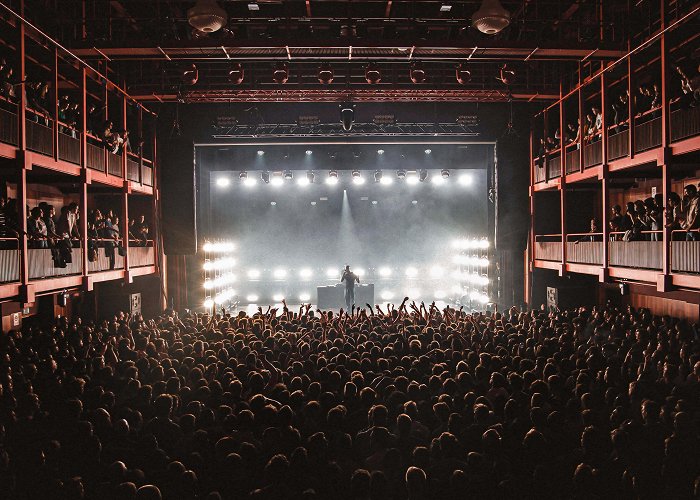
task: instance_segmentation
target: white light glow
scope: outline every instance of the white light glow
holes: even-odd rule
[[[330,185],[334,185],[338,184],[338,178],[336,177],[328,176],[330,177],[326,178],[326,184]]]
[[[361,185],[365,183],[365,179],[362,177],[355,176],[354,178],[353,176],[353,183],[357,185]]]
[[[382,155],[386,152],[382,149],[378,149],[377,152],[378,155]]]
[[[436,265],[431,267],[430,272],[430,276],[433,278],[439,278],[443,276],[445,271],[444,268],[438,265]]]
[[[246,297],[246,299],[247,301],[253,303],[257,302],[259,299],[258,295],[252,294],[251,294]]]
[[[276,177],[272,177],[270,181],[270,184],[277,187],[282,186],[284,182],[282,177],[274,176]]]
[[[482,286],[486,286],[490,283],[488,276],[483,275],[475,273],[466,273],[455,272],[454,278],[462,282]]]
[[[259,279],[261,274],[259,270],[255,269],[250,269],[247,273],[248,278],[252,280]]]
[[[222,304],[230,300],[235,297],[236,293],[236,291],[232,289],[227,289],[223,291],[222,291],[215,296],[214,301],[217,304]]]
[[[280,302],[285,299],[284,295],[282,294],[276,294],[272,296],[274,302]]]
[[[311,150],[306,150],[305,153],[307,155],[312,155],[313,151]]]
[[[310,294],[306,293],[301,293],[298,298],[299,298],[299,300],[303,302],[307,302],[309,301],[311,297]]]
[[[216,181],[216,185],[219,187],[228,187],[230,184],[230,179],[226,177],[218,177]]]
[[[391,268],[387,267],[381,267],[378,272],[381,277],[386,278],[391,276],[392,272]]]
[[[406,183],[410,185],[415,185],[419,183],[419,178],[417,174],[415,173],[408,173],[406,177]]]
[[[407,292],[407,296],[412,299],[416,299],[420,297],[421,293],[422,293],[420,289],[416,288],[409,288]]]
[[[418,271],[415,267],[411,266],[410,266],[406,268],[405,273],[407,277],[412,278],[416,277],[418,273]]]
[[[205,262],[202,268],[206,271],[221,270],[228,269],[236,265],[236,259],[229,257],[226,258],[222,258]]]
[[[313,274],[313,273],[312,269],[308,268],[304,268],[299,271],[299,275],[302,279],[306,279],[307,280],[311,278]]]
[[[431,154],[432,150],[431,152],[431,149],[425,149],[425,154]]]
[[[285,278],[288,272],[284,269],[279,268],[274,270],[273,273],[274,278],[279,280]]]
[[[359,277],[362,278],[366,273],[365,269],[361,268],[356,268],[356,269],[352,271]]]
[[[437,290],[439,291],[435,291],[434,295],[435,299],[441,300],[441,299],[445,298],[446,295],[444,291],[443,291]]]
[[[486,258],[482,258],[471,256],[458,255],[453,258],[454,263],[461,265],[470,266],[474,266],[487,267],[489,264],[489,260]]]
[[[458,177],[458,183],[463,186],[468,186],[472,184],[473,180],[471,175],[469,174],[463,174]]]
[[[490,299],[489,299],[488,295],[475,291],[474,291],[470,293],[469,297],[471,301],[474,301],[479,303],[484,304],[488,303]]]
[[[257,179],[253,177],[248,177],[244,180],[243,184],[247,187],[254,187],[257,183]]]
[[[214,279],[206,279],[203,285],[205,289],[210,290],[215,288],[219,288],[232,283],[236,281],[237,277],[232,273],[228,273],[217,277]]]
[[[299,177],[297,180],[297,184],[302,187],[307,186],[310,184],[310,180],[306,177]]]
[[[384,174],[380,180],[380,184],[385,185],[391,185],[393,182],[393,178],[389,176],[385,175]]]
[[[431,180],[432,184],[437,185],[435,186],[443,185],[447,182],[446,181],[442,176],[432,176]]]
[[[382,291],[380,295],[382,300],[389,300],[393,299],[394,295],[391,291]]]
[[[258,150],[257,153],[258,156],[263,156],[265,154],[264,150]]]
[[[481,238],[483,239],[460,239],[452,241],[452,247],[456,249],[466,250],[469,249],[489,249],[490,243],[487,239]]]
[[[214,305],[214,300],[210,297],[209,297],[204,300],[203,306],[208,309],[212,308]]]
[[[225,241],[220,242],[205,242],[202,248],[204,252],[211,253],[224,253],[231,252],[235,250],[235,244],[231,242]]]

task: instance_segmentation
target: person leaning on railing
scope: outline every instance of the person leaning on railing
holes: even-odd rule
[[[684,194],[687,196],[688,200],[684,207],[681,222],[681,229],[686,231],[686,241],[700,241],[700,236],[697,230],[700,225],[700,221],[698,218],[698,202],[699,202],[696,185],[689,184],[684,187]]]

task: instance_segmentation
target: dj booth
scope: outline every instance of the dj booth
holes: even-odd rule
[[[339,284],[334,286],[321,286],[317,288],[317,299],[318,308],[323,309],[346,309],[345,298],[345,284]],[[364,307],[366,303],[374,305],[374,284],[360,284],[355,286],[355,305],[359,307]]]

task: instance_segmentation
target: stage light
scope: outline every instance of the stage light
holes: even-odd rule
[[[228,269],[236,265],[236,259],[229,257],[213,260],[209,260],[204,263],[203,268],[205,271],[220,270]]]
[[[328,176],[326,180],[326,184],[332,185],[336,185],[338,182],[338,173],[336,170],[333,170],[329,171]]]
[[[383,155],[385,152],[386,151],[382,149],[378,149],[377,152],[378,155]]]
[[[516,76],[516,72],[505,64],[500,68],[498,80],[499,80],[506,85],[512,85],[515,81]]]
[[[471,185],[473,180],[471,175],[467,174],[462,174],[458,179],[458,183],[463,186],[467,186]]]
[[[191,64],[191,65],[181,70],[181,80],[183,84],[188,85],[195,85],[198,80],[198,70],[195,64]]]
[[[228,273],[219,276],[214,279],[208,279],[204,281],[203,287],[208,290],[216,288],[220,288],[224,286],[235,282],[238,278],[232,273]]]
[[[204,300],[203,305],[204,307],[208,309],[211,309],[214,305],[214,300],[210,297],[208,297]]]
[[[352,271],[357,275],[357,276],[361,278],[365,276],[366,272],[363,268],[357,268]]]
[[[433,176],[431,179],[432,184],[437,185],[442,185],[446,183],[446,179],[440,176]]]
[[[298,298],[302,302],[306,302],[310,301],[311,296],[307,293],[301,293]]]
[[[333,268],[328,268],[326,271],[326,276],[329,278],[337,278],[339,275],[337,269]]]
[[[482,293],[476,291],[472,291],[469,295],[470,300],[473,301],[483,304],[485,304],[489,302],[489,297],[486,295]]]
[[[311,150],[307,150],[306,149],[305,153],[308,157],[309,156],[313,154],[313,151]]]
[[[323,84],[331,84],[334,78],[334,74],[333,69],[330,64],[324,62],[319,68],[317,76],[320,83]]]
[[[380,184],[385,185],[390,185],[393,183],[393,179],[389,176],[382,176],[380,180]]]
[[[445,298],[446,295],[444,291],[438,290],[439,291],[435,291],[434,294],[435,299],[441,300],[441,299]]]
[[[242,64],[238,63],[234,63],[228,73],[228,77],[230,82],[235,85],[239,85],[243,82],[245,73]]]
[[[278,84],[285,84],[288,80],[289,75],[287,63],[283,62],[278,62],[275,67],[273,71],[273,80]]]
[[[376,200],[372,200],[372,205],[377,205],[378,203],[378,201]]]
[[[212,33],[221,29],[227,24],[228,16],[226,10],[221,7],[216,0],[198,0],[194,6],[187,11],[188,23],[196,30],[205,33]]]
[[[315,175],[313,171],[308,171],[306,175],[308,183],[309,184],[313,184],[315,180]]]
[[[313,271],[309,268],[304,268],[299,271],[299,276],[303,279],[307,280],[311,278],[313,274]]]
[[[381,171],[380,170],[376,170],[374,174],[374,182],[377,183],[381,182],[382,176],[383,175]]]
[[[415,267],[411,266],[410,266],[406,268],[405,272],[406,276],[410,278],[414,278],[417,276],[418,272],[418,271]]]
[[[257,179],[256,179],[252,177],[247,177],[243,182],[245,186],[250,188],[251,187],[255,186],[257,183]]]
[[[384,300],[388,300],[386,301],[393,299],[394,295],[391,291],[382,291],[380,295],[381,299]]]
[[[366,66],[365,71],[365,76],[367,83],[372,84],[376,84],[380,83],[381,79],[381,73],[378,63],[372,62]]]
[[[248,278],[251,280],[255,280],[259,279],[260,275],[261,274],[259,270],[255,269],[250,269],[247,273]]]
[[[409,75],[411,80],[414,84],[419,84],[425,82],[426,78],[426,74],[421,63],[417,61],[410,65]]]
[[[285,278],[288,272],[284,269],[275,269],[273,273],[274,278],[278,280],[281,280]]]
[[[284,180],[292,180],[293,178],[293,172],[290,170],[286,170],[283,172],[283,176]]]
[[[275,201],[271,201],[270,204],[272,206],[276,206],[277,202]]]
[[[380,276],[383,278],[386,278],[391,276],[392,272],[391,268],[387,267],[380,267],[378,271]]]
[[[444,179],[448,179],[450,176],[450,170],[446,169],[442,169],[441,172],[441,177]]]
[[[270,182],[270,175],[268,171],[265,171],[261,172],[261,178],[264,183],[267,184]]]
[[[466,266],[485,267],[489,266],[490,261],[486,258],[473,257],[473,256],[458,255],[453,258],[453,263]]]
[[[433,278],[439,278],[443,276],[444,274],[444,268],[440,266],[436,265],[431,267],[430,272],[430,276]]]
[[[359,185],[364,184],[366,180],[362,177],[361,172],[357,170],[353,170],[352,173],[352,180],[354,184]]]
[[[428,177],[428,173],[427,170],[421,170],[419,173],[419,178],[420,182],[424,182],[426,181]]]
[[[251,294],[247,296],[246,299],[248,302],[253,303],[257,302],[259,299],[258,295],[252,294]]]
[[[308,186],[310,183],[309,179],[306,177],[299,177],[297,180],[297,185],[302,186],[300,187]]]
[[[440,12],[447,13],[445,12],[450,12],[452,8],[452,6],[448,4],[442,4],[440,8]]]
[[[466,64],[462,63],[463,64],[458,65],[456,69],[456,79],[459,84],[464,85],[468,83],[471,79],[471,72],[469,68],[468,68]]]
[[[342,104],[340,107],[341,122],[343,127],[343,130],[347,132],[351,131],[355,120],[354,113],[354,106],[351,104]]]
[[[271,178],[270,183],[270,184],[276,187],[282,186],[284,182],[283,178],[281,176],[275,175]]]
[[[263,156],[265,153],[265,151],[263,150],[258,150],[257,153],[258,156]]]
[[[283,294],[279,293],[278,294],[274,294],[273,297],[272,296],[274,302],[278,303],[282,302],[285,298],[285,297]]]
[[[406,183],[410,185],[414,185],[418,184],[419,180],[418,174],[415,172],[410,172],[406,175],[405,179]]]
[[[452,247],[456,249],[460,249],[464,250],[471,249],[489,249],[490,243],[488,239],[483,238],[481,239],[457,239],[452,242]]]
[[[218,177],[216,181],[216,185],[219,187],[228,187],[230,184],[230,179],[227,177]]]
[[[400,180],[404,180],[406,177],[406,171],[402,169],[398,169],[396,173],[398,179]]]
[[[211,253],[224,253],[231,252],[235,250],[235,245],[233,242],[229,242],[224,241],[224,242],[205,242],[202,248],[204,252]]]
[[[232,289],[229,289],[222,291],[215,296],[213,301],[217,304],[222,304],[230,300],[235,297],[236,293],[236,291]]]
[[[425,149],[424,153],[427,155],[430,155],[432,152],[432,150],[430,149]]]

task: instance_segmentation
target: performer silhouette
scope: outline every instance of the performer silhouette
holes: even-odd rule
[[[355,282],[360,283],[359,277],[350,270],[350,266],[347,264],[341,278],[341,283],[345,281],[345,300],[348,311],[349,309],[350,311],[355,302],[354,292],[354,288]]]

